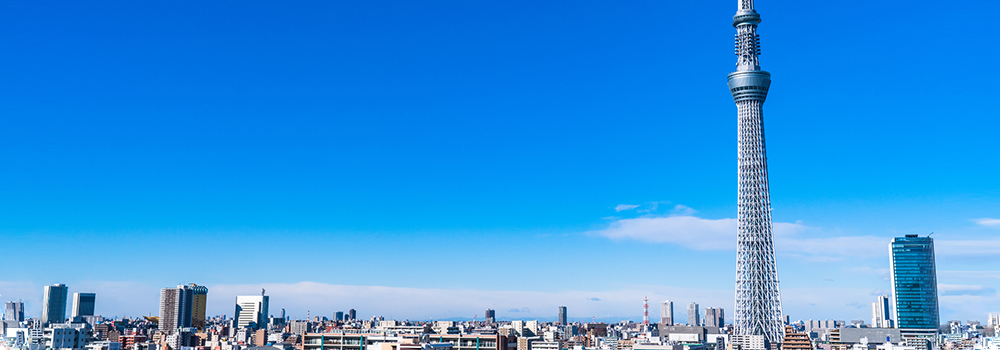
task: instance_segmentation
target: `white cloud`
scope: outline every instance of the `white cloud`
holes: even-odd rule
[[[775,248],[776,252],[800,254],[814,261],[820,262],[825,261],[837,261],[848,257],[861,258],[888,257],[888,239],[874,236],[837,236],[835,237],[805,238],[793,237],[781,237],[775,239]],[[777,223],[774,230],[778,231]]]
[[[935,254],[939,256],[983,256],[996,255],[1000,254],[1000,240],[935,240]]]
[[[690,216],[695,215],[696,211],[695,209],[682,205],[679,204],[675,206],[671,212],[672,217],[673,216]]]
[[[981,281],[985,279],[1000,279],[1000,271],[991,270],[975,271],[964,271],[942,270],[937,271],[938,279],[961,280],[968,280]]]
[[[639,207],[639,205],[620,204],[615,207],[615,211],[618,212],[634,209]]]
[[[634,239],[647,242],[660,243],[671,243],[701,250],[722,250],[735,249],[736,219],[720,219],[716,220],[704,219],[692,216],[670,216],[666,217],[646,217],[623,219],[612,222],[608,228],[590,233],[618,240],[623,239]]]
[[[979,285],[965,285],[943,284],[938,284],[939,293],[943,296],[974,296],[993,297],[997,296],[997,292],[995,288]]]
[[[737,220],[732,218],[718,219],[706,219],[688,215],[675,215],[673,216],[648,216],[637,218],[621,219],[611,222],[607,228],[588,233],[617,240],[632,239],[646,242],[674,244],[698,250],[735,250],[736,244]],[[841,261],[849,257],[882,257],[888,255],[888,239],[872,236],[850,236],[801,238],[804,233],[821,233],[820,229],[797,223],[774,222],[773,226],[775,249],[777,253],[796,257],[815,262]],[[678,206],[683,212],[690,208]]]
[[[978,219],[974,220],[977,224],[990,227],[1000,228],[1000,219],[986,218],[980,218],[982,219]]]

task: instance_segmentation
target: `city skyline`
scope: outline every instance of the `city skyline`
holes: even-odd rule
[[[54,10],[32,3],[0,5],[0,21],[9,35],[3,62],[11,78],[3,86],[9,118],[0,135],[7,172],[0,173],[7,200],[0,203],[4,274],[0,289],[4,301],[23,299],[28,317],[41,316],[42,287],[64,282],[72,293],[96,293],[96,314],[155,315],[160,289],[192,282],[209,287],[207,314],[230,314],[235,295],[253,295],[265,287],[275,310],[286,307],[295,318],[356,308],[360,315],[411,318],[473,317],[492,307],[500,318],[555,317],[556,306],[567,305],[569,318],[642,317],[642,297],[731,310],[737,211],[732,192],[734,109],[722,75],[731,72],[731,0],[708,3],[611,4],[555,2],[547,4],[395,3],[389,11],[373,4],[248,4],[235,13],[224,4],[204,4],[195,12],[181,4],[66,4]],[[1000,7],[994,0],[918,7],[913,2],[859,3],[841,18],[843,28],[818,27],[812,17],[825,10],[820,4],[770,1],[757,5],[766,18],[763,60],[780,74],[768,96],[768,133],[776,260],[781,273],[783,311],[794,319],[870,319],[869,306],[877,295],[890,294],[888,243],[897,236],[934,233],[942,319],[980,319],[1000,310],[1000,271],[980,262],[1000,256],[1000,187],[993,86],[980,77],[997,53],[987,15]],[[414,253],[437,257],[432,263],[458,275],[475,276],[501,256],[510,271],[531,271],[553,259],[563,271],[558,278],[531,276],[517,283],[486,278],[440,279],[438,273],[409,271]],[[335,248],[334,264],[351,267],[319,270],[266,266],[236,271],[218,268],[250,252],[309,265],[309,256],[326,259]],[[916,37],[905,31],[911,18],[935,18],[940,28]],[[652,280],[636,266],[669,265],[668,273]],[[169,250],[176,261],[168,267],[154,263]],[[917,59],[911,54],[930,42],[936,47]],[[842,48],[833,58],[827,45]]]

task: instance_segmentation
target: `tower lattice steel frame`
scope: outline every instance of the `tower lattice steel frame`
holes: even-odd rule
[[[735,334],[740,335],[763,335],[771,343],[781,343],[784,332],[777,274],[774,256],[762,108],[770,85],[770,73],[760,70],[758,57],[760,53],[759,35],[755,32],[761,20],[755,9],[753,0],[738,0],[738,11],[734,17],[733,25],[737,30],[736,39],[737,71],[728,75],[728,85],[738,109],[738,232],[735,323]]]

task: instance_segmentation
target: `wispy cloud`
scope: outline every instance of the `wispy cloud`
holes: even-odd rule
[[[943,270],[937,271],[939,278],[946,278],[954,280],[970,280],[981,281],[985,279],[1000,279],[1000,271],[993,270],[975,271],[944,270]]]
[[[997,292],[995,288],[981,285],[964,285],[942,284],[938,284],[939,293],[943,296],[974,296],[993,297],[997,296]]]
[[[982,218],[980,219],[975,219],[974,221],[978,224],[984,226],[998,228],[1000,228],[1000,219],[986,218]]]
[[[671,243],[701,250],[720,250],[735,249],[736,219],[723,219],[713,220],[700,218],[692,216],[668,216],[666,217],[646,217],[622,219],[613,222],[605,229],[589,232],[593,234],[617,240],[632,239],[655,243]]]
[[[694,215],[697,211],[692,208],[682,205],[678,204],[672,209],[671,214],[673,216],[690,216]]]
[[[857,258],[871,258],[888,256],[888,240],[882,237],[870,236],[837,236],[833,237],[810,238],[792,237],[781,237],[775,239],[775,251],[796,254],[800,254],[811,261],[822,262],[838,261],[848,257]],[[775,231],[778,232],[778,225],[775,223]]]
[[[638,205],[620,204],[615,207],[615,211],[618,212],[630,210],[640,207]]]
[[[993,256],[1000,255],[1000,239],[974,240],[951,240],[935,239],[935,254],[942,256]]]
[[[653,243],[674,244],[698,250],[734,250],[736,246],[737,220],[732,218],[716,219],[706,219],[691,215],[649,216],[614,220],[604,229],[588,232],[592,234],[618,240],[630,239]],[[775,252],[816,262],[825,262],[840,261],[848,257],[881,257],[888,255],[887,238],[871,236],[846,236],[803,238],[802,235],[808,233],[821,233],[822,230],[799,223],[774,222]],[[683,213],[695,212],[694,210],[679,204],[673,211]]]

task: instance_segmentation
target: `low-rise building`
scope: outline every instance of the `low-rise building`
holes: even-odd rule
[[[46,348],[55,349],[82,349],[85,345],[85,333],[75,328],[65,327],[59,327],[55,328],[47,329],[44,336]]]

